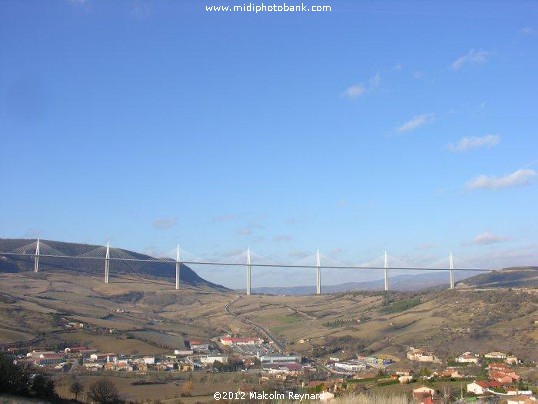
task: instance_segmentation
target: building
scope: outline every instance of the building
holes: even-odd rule
[[[229,337],[223,337],[219,339],[221,343],[226,346],[230,346],[235,345],[239,346],[244,345],[258,345],[264,343],[263,339],[256,337],[235,338]]]
[[[144,363],[147,365],[154,365],[155,363],[155,357],[154,357],[147,356],[143,358]]]
[[[205,352],[210,350],[210,344],[199,340],[189,340],[190,349],[196,352]]]
[[[260,362],[263,363],[285,363],[294,362],[299,363],[303,360],[301,356],[297,356],[289,355],[291,356],[273,355],[264,355],[259,357]]]
[[[404,384],[411,383],[413,380],[413,376],[411,375],[401,375],[403,376],[398,376],[398,380],[400,384]]]
[[[217,361],[223,363],[227,363],[228,361],[228,356],[226,355],[206,355],[200,357],[200,362],[205,365],[208,365],[212,364]]]
[[[509,365],[517,365],[519,361],[517,357],[515,356],[507,356],[507,359],[506,357],[505,362]]]
[[[422,404],[426,404],[441,403],[441,399],[435,390],[426,386],[422,386],[413,390],[412,394],[417,403]]]
[[[364,363],[359,361],[353,360],[354,361],[338,362],[334,363],[335,370],[336,369],[341,370],[347,372],[357,372],[365,370],[368,367]]]
[[[188,356],[193,354],[195,352],[192,350],[174,350],[174,355],[183,356]]]
[[[490,359],[503,359],[503,360],[507,358],[507,355],[501,352],[492,352],[484,354],[484,357]]]
[[[33,361],[37,365],[45,366],[48,365],[56,365],[65,362],[66,358],[64,354],[48,353],[42,353],[44,354],[40,354],[38,358]]]
[[[466,352],[461,355],[455,358],[455,362],[460,363],[471,363],[478,364],[479,360],[479,359],[478,355],[474,355],[470,352]]]
[[[407,357],[409,360],[421,362],[427,362],[440,363],[440,360],[431,352],[420,349],[416,349],[411,347],[407,353]]]
[[[486,393],[491,388],[497,388],[502,386],[502,384],[498,382],[494,381],[475,381],[475,382],[468,384],[467,385],[467,392],[469,392],[477,395],[481,395]]]

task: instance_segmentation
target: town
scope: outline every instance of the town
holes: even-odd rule
[[[443,361],[427,349],[408,347],[402,358],[384,355],[370,356],[344,352],[326,357],[307,358],[293,353],[282,353],[273,343],[256,336],[238,336],[224,335],[210,340],[186,339],[182,346],[164,355],[131,355],[109,352],[100,352],[87,346],[67,346],[62,351],[13,348],[8,350],[18,364],[26,364],[45,373],[79,375],[178,375],[190,373],[231,373],[238,372],[258,377],[261,392],[270,386],[271,392],[280,388],[282,392],[291,391],[312,394],[320,394],[319,398],[324,401],[355,392],[373,391],[377,388],[399,385],[418,403],[470,402],[477,399],[483,402],[505,402],[509,404],[526,404],[536,402],[537,387],[529,376],[536,369],[536,364],[508,353],[498,352],[466,352]],[[242,391],[249,393],[249,387],[243,387]],[[83,326],[75,323],[72,327]],[[183,395],[190,395],[187,390]]]

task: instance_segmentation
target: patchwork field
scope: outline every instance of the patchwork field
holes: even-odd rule
[[[4,345],[18,343],[37,348],[54,347],[63,344],[82,344],[105,352],[154,354],[184,347],[184,340],[190,338],[208,339],[227,333],[246,335],[260,333],[261,328],[284,345],[286,350],[310,356],[315,352],[320,355],[343,351],[350,353],[384,353],[404,359],[407,345],[427,347],[446,357],[468,350],[506,350],[537,361],[538,355],[532,348],[538,340],[538,331],[536,327],[538,299],[536,289],[474,291],[465,289],[418,292],[353,292],[334,295],[308,296],[275,296],[265,295],[241,296],[236,293],[184,286],[178,291],[166,280],[146,279],[135,276],[114,277],[108,285],[99,277],[52,272],[26,273],[0,274],[0,343]],[[84,329],[68,330],[65,321],[85,323]]]

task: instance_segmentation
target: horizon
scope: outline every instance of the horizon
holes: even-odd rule
[[[0,238],[40,238],[118,247],[151,255],[167,253],[178,245],[194,256],[211,256],[222,260],[250,248],[268,259],[283,262],[310,259],[318,250],[335,261],[357,263],[380,256],[384,251],[418,267],[448,257],[449,252],[478,267],[533,266],[538,262],[537,120],[536,115],[538,32],[538,4],[530,1],[465,3],[316,1],[333,7],[330,13],[206,13],[201,2],[68,0],[53,2],[3,2],[0,17],[0,116],[0,178],[4,191],[0,200]],[[285,282],[296,284],[315,278],[315,273],[290,274]],[[243,285],[244,270],[237,271],[232,282]]]

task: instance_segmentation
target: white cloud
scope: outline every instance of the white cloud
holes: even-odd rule
[[[525,35],[534,35],[538,33],[538,31],[532,27],[528,26],[521,29],[520,32],[521,33]]]
[[[449,143],[444,147],[448,150],[452,152],[464,152],[482,147],[486,147],[490,148],[498,144],[501,140],[501,136],[489,134],[481,137],[465,137],[461,139],[456,143]]]
[[[497,235],[490,232],[485,232],[476,236],[473,240],[471,244],[484,245],[486,245],[498,243],[508,240],[508,238],[500,236]]]
[[[470,49],[467,54],[460,57],[455,60],[451,65],[452,70],[458,71],[466,65],[479,65],[484,64],[487,60],[492,54],[491,52],[480,50],[477,51],[473,49]]]
[[[355,85],[351,86],[343,93],[344,96],[352,99],[356,99],[364,94],[366,90],[364,86],[360,84]]]
[[[471,190],[480,189],[497,189],[527,185],[536,175],[536,171],[529,169],[520,169],[512,173],[500,177],[481,175],[466,183],[466,188]]]
[[[159,229],[166,229],[174,227],[177,223],[177,218],[159,218],[161,219],[156,219],[153,223],[153,227]]]
[[[381,82],[381,76],[379,72],[378,72],[369,79],[368,85],[361,84],[356,84],[351,86],[344,91],[343,96],[348,98],[355,99],[362,96],[368,92],[372,92],[380,86]]]
[[[418,115],[413,118],[397,128],[397,132],[408,132],[416,129],[420,127],[433,121],[435,116],[436,115],[432,113],[427,113],[429,114],[424,114]]]

